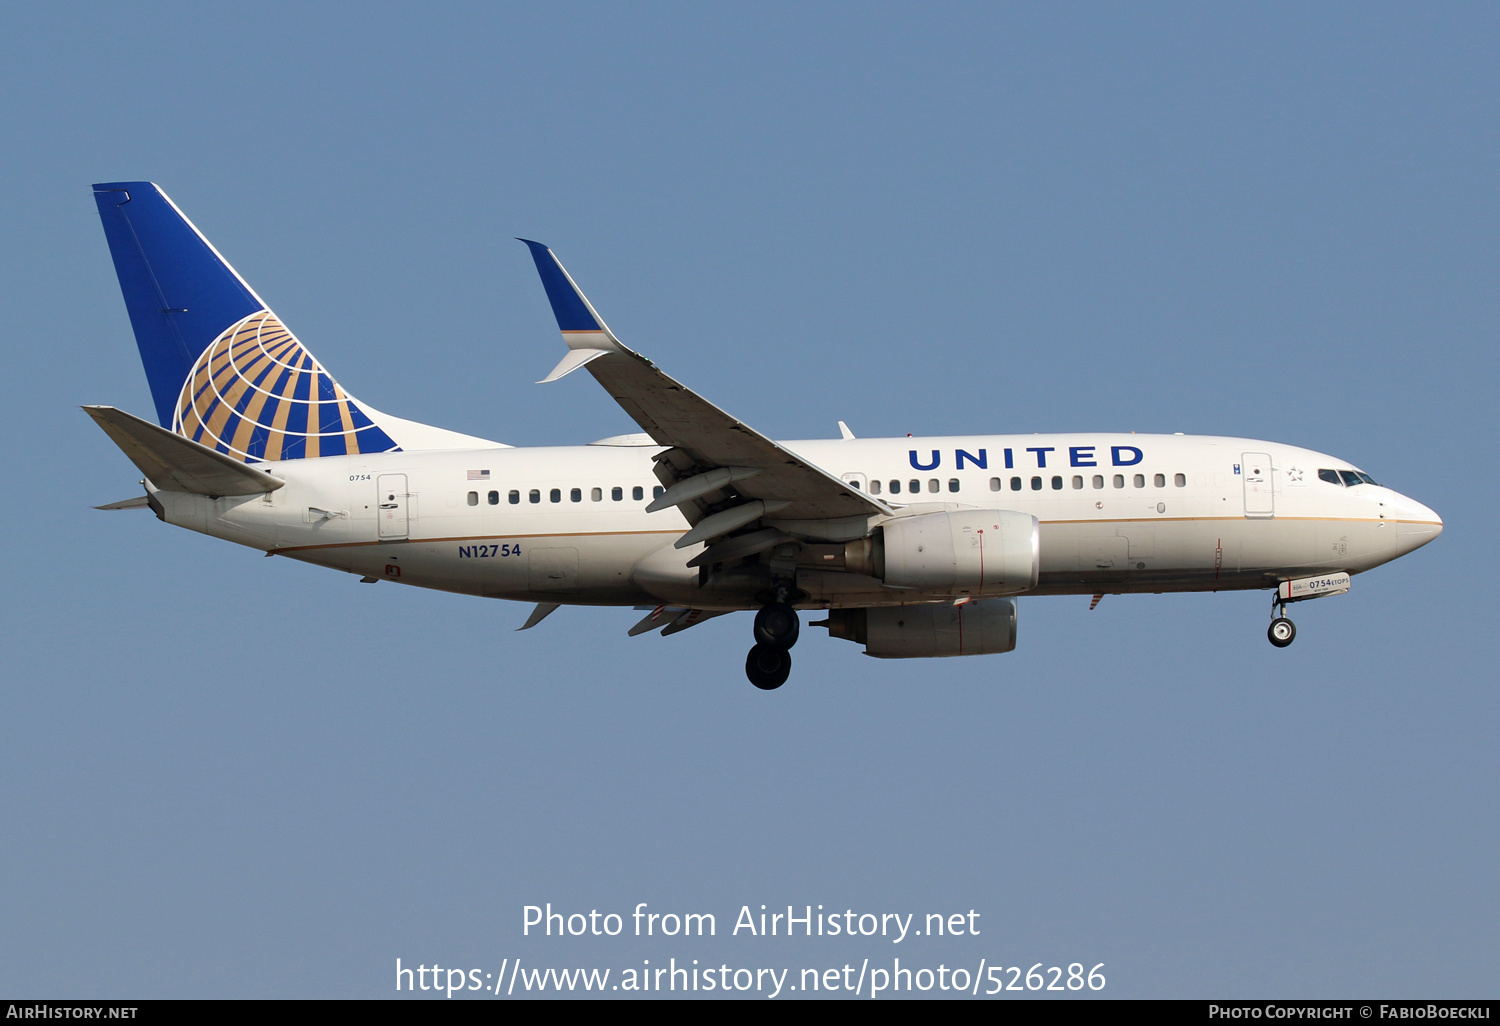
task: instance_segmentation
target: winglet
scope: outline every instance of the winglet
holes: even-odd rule
[[[564,340],[571,351],[540,384],[558,380],[599,356],[609,352],[626,353],[630,352],[616,338],[551,250],[542,243],[518,238],[529,248]]]
[[[561,331],[565,333],[579,331],[589,332],[608,331],[602,320],[549,248],[539,242],[518,238],[529,248]]]
[[[549,383],[557,380],[578,369],[595,359],[606,354],[608,349],[571,349],[568,353],[548,375],[536,383]]]

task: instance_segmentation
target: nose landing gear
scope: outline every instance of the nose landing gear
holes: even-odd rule
[[[1284,648],[1292,644],[1296,636],[1296,628],[1294,623],[1285,616],[1285,603],[1279,591],[1273,597],[1272,613],[1273,617],[1268,629],[1268,639],[1273,646],[1280,648]]]
[[[1268,629],[1268,637],[1271,644],[1279,648],[1287,647],[1294,641],[1296,634],[1296,628],[1292,621],[1283,617],[1273,619]]]
[[[1284,649],[1292,643],[1296,635],[1296,627],[1286,616],[1286,604],[1346,593],[1350,590],[1350,574],[1345,571],[1331,571],[1320,576],[1282,580],[1272,596],[1272,621],[1268,629],[1268,637],[1272,645]]]
[[[757,612],[753,631],[756,643],[747,656],[746,675],[753,685],[762,690],[773,690],[780,687],[788,678],[791,667],[790,648],[797,642],[800,632],[800,621],[794,608],[784,601],[775,601],[765,606]]]

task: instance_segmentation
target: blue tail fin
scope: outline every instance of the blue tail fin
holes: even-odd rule
[[[244,462],[379,452],[400,448],[390,435],[351,399],[164,193],[152,182],[95,184],[94,193],[161,425]],[[424,427],[384,418],[409,428]]]

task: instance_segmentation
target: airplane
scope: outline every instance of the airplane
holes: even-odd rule
[[[858,439],[840,420],[840,438],[776,442],[699,396],[619,340],[547,246],[525,239],[567,349],[543,384],[585,368],[641,429],[581,446],[516,447],[384,414],[346,392],[162,190],[150,181],[95,184],[94,195],[156,409],[155,423],[106,405],[83,407],[140,471],[146,495],[96,508],[149,508],[164,522],[278,555],[354,574],[362,583],[388,582],[536,604],[519,630],[531,629],[562,605],[631,606],[645,614],[627,633],[671,635],[732,611],[755,611],[746,675],[757,688],[774,691],[788,679],[802,610],[826,611],[815,625],[879,658],[972,656],[1013,651],[1017,637],[1017,596],[1090,595],[1093,609],[1105,594],[1271,590],[1270,643],[1284,648],[1296,638],[1287,604],[1348,592],[1351,577],[1413,551],[1441,534],[1439,515],[1337,457],[1282,443],[1229,437],[1093,432]]]

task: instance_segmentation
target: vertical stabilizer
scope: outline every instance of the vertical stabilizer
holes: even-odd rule
[[[414,449],[449,448],[496,443],[386,416],[351,398],[158,186],[149,182],[95,184],[95,198],[162,427],[245,463]]]

